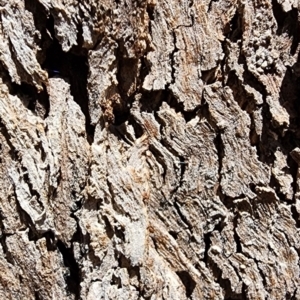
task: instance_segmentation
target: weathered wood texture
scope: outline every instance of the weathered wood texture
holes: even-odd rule
[[[53,0],[0,0],[0,218],[1,222],[0,267],[0,299],[175,299],[300,299],[299,261],[300,249],[300,116],[299,1],[292,0]]]

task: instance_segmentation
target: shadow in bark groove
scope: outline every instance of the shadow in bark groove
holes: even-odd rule
[[[196,286],[196,283],[191,276],[187,271],[178,271],[176,273],[182,282],[185,287],[186,293],[186,297],[188,297],[189,298],[192,294]]]
[[[225,33],[230,40],[235,43],[242,38],[243,31],[242,30],[242,17],[238,10],[239,9],[237,9],[233,17],[230,22],[230,23],[227,24],[225,28]]]
[[[210,263],[209,255],[208,257],[208,252],[210,248],[211,244],[210,235],[211,237],[211,232],[207,232],[209,233],[205,233],[203,238],[204,240],[205,247],[204,252],[204,256],[203,260],[208,267]]]
[[[297,47],[299,43],[299,28],[298,13],[296,8],[292,8],[291,10],[287,12],[283,11],[282,7],[281,6],[278,2],[277,0],[272,0],[272,4],[273,14],[276,20],[278,28],[277,29],[277,35],[280,35],[286,33],[291,37],[293,37],[293,40],[291,48],[291,54],[294,55],[297,49]]]
[[[89,111],[88,102],[87,85],[88,67],[87,54],[84,52],[79,52],[76,48],[72,49],[67,53],[63,51],[61,46],[54,35],[54,22],[52,17],[50,16],[47,22],[47,30],[52,33],[53,41],[46,51],[45,59],[42,66],[48,73],[50,77],[58,77],[65,78],[70,84],[71,94],[74,100],[80,107],[85,117],[86,125],[86,132],[89,143],[93,142],[94,133],[95,127],[91,125],[91,121]]]
[[[63,259],[65,266],[69,268],[69,272],[70,272],[66,279],[67,284],[70,292],[75,295],[75,300],[79,299],[80,295],[80,271],[79,266],[74,257],[73,250],[72,248],[67,248],[64,244],[64,243],[59,240],[57,243],[57,246],[63,257]]]

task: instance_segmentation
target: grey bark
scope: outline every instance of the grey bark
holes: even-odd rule
[[[300,299],[299,276],[300,234],[300,119],[299,0],[218,0],[138,0],[65,0],[0,0],[0,226],[0,299],[277,299]]]

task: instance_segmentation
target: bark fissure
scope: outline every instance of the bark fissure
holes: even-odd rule
[[[63,1],[14,0],[0,4],[0,183],[0,299],[181,299],[299,299],[300,204],[299,55],[299,8],[295,1],[266,0],[262,1],[156,1],[117,0],[113,1]]]

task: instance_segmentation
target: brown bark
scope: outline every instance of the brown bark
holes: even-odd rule
[[[0,299],[273,299],[300,299],[299,276],[300,234],[300,134],[299,121],[300,111],[299,0],[221,0],[217,1],[201,0],[102,0],[0,0],[0,218],[1,222],[0,255]]]

